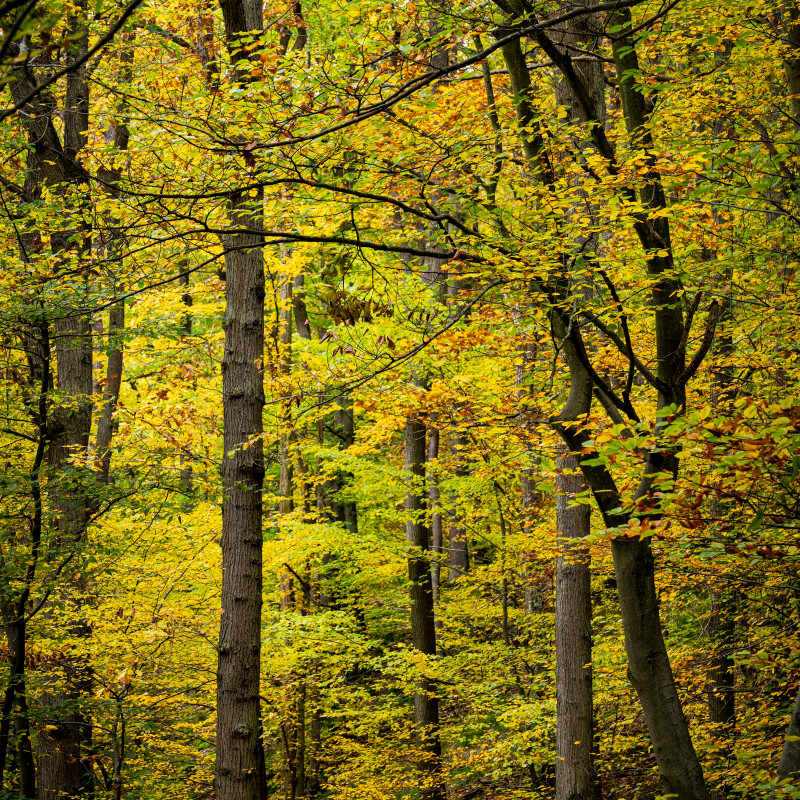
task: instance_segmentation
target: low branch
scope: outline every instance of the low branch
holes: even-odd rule
[[[678,377],[675,383],[676,387],[682,387],[686,385],[698,369],[713,343],[716,327],[722,315],[722,305],[716,300],[711,303],[708,313],[708,317],[703,338],[699,348],[697,352],[689,364]]]

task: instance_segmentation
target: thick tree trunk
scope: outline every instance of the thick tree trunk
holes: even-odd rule
[[[633,538],[616,538],[611,542],[628,658],[628,675],[641,703],[665,794],[673,795],[680,800],[705,800],[708,796],[701,767],[696,756],[676,687],[663,635],[659,614],[659,603],[655,588],[655,564],[649,541]]]
[[[264,281],[263,258],[258,235],[242,234],[227,240],[226,275],[225,346],[222,366],[223,388],[224,445],[223,450],[222,610],[218,654],[217,689],[217,756],[215,774],[215,788],[218,800],[258,800],[260,792],[257,779],[259,770],[261,609],[262,603],[262,493],[264,469],[262,445],[262,411],[264,403],[261,364],[264,352]],[[260,197],[254,210],[251,200],[235,196],[231,202],[231,221],[234,226],[257,226],[260,221]]]
[[[786,35],[786,41],[789,46],[784,65],[785,75],[789,100],[789,107],[795,133],[800,133],[800,9],[795,1],[788,4],[785,14],[784,24]]]
[[[556,737],[556,800],[595,800],[598,786],[593,764],[593,728],[591,591],[589,549],[573,540],[586,538],[590,532],[590,508],[586,505],[570,506],[575,496],[587,488],[573,456],[565,453],[560,459],[557,480],[557,528],[559,540],[559,552],[556,569],[556,594],[555,619],[557,730]]]
[[[571,505],[575,495],[588,489],[575,458],[570,452],[564,452],[559,459],[559,469],[556,480],[559,553],[556,566],[556,597],[555,620],[557,722],[556,747],[556,800],[591,800],[600,794],[593,763],[592,617],[589,548],[574,541],[586,538],[590,532],[590,508],[586,505]],[[561,52],[568,55],[577,49],[587,53],[597,51],[600,36],[592,29],[596,22],[592,17],[578,17],[566,23],[558,41]],[[602,64],[598,61],[583,61],[575,65],[576,72],[590,97],[599,122],[604,124],[606,115]],[[572,389],[565,410],[571,418],[564,421],[572,422],[588,412],[592,401],[591,382],[578,382]],[[569,114],[574,123],[586,123],[588,119],[563,76],[556,72],[555,101],[569,108]],[[588,210],[597,226],[596,214],[582,185],[578,183],[572,187],[576,208],[568,210],[568,216],[573,219]],[[576,242],[576,250],[593,257],[599,243],[598,236],[592,235],[589,240]],[[586,298],[585,276],[578,274],[571,280],[578,286],[565,286],[565,290]],[[587,145],[588,133],[576,124],[574,135]],[[578,5],[592,6],[595,0],[578,0]]]
[[[429,534],[425,518],[426,506],[424,481],[426,456],[426,426],[418,420],[409,417],[405,429],[405,467],[409,483],[405,504],[407,514],[406,535],[409,546],[408,569],[410,587],[412,644],[417,651],[431,657],[436,656],[436,634],[429,554]],[[419,777],[421,797],[425,800],[445,800],[446,796],[442,771],[437,687],[429,677],[421,676],[417,682],[414,700],[416,747],[416,760]]]
[[[260,710],[260,666],[262,587],[262,498],[264,471],[262,435],[264,397],[262,371],[264,352],[264,270],[260,236],[248,233],[225,238],[226,306],[224,319],[225,339],[222,367],[224,436],[222,475],[223,490],[221,615],[217,675],[217,746],[214,785],[217,800],[260,800],[264,795]],[[234,63],[246,55],[239,40],[244,32],[263,29],[261,0],[221,0],[228,48]],[[258,229],[262,223],[262,196],[232,193],[229,204],[232,227]],[[240,80],[247,80],[249,75],[239,74]]]
[[[89,318],[82,315],[69,315],[57,320],[53,327],[57,369],[57,389],[72,402],[53,409],[51,427],[54,432],[50,440],[48,459],[51,472],[63,480],[53,504],[58,515],[56,557],[60,563],[69,563],[76,568],[84,548],[90,503],[88,473],[80,469],[68,469],[72,459],[83,460],[87,454],[91,424],[92,370],[91,328]],[[80,699],[91,694],[91,667],[81,656],[76,655],[61,661],[62,675],[50,674],[40,700],[44,722],[39,736],[38,759],[38,800],[60,800],[84,795],[89,788],[91,773],[84,768],[81,758],[82,746],[91,740],[91,727],[80,708]],[[84,584],[77,576],[68,578],[56,591],[69,634],[75,637],[89,637],[90,630],[82,615]],[[54,624],[48,611],[48,623]]]

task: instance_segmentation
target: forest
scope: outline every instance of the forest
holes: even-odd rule
[[[0,0],[0,800],[800,800],[800,27],[796,0],[236,0]]]

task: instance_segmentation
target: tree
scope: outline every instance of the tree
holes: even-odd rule
[[[215,771],[215,790],[220,800],[256,800],[264,796],[260,711],[260,671],[262,583],[262,494],[264,468],[262,435],[264,334],[264,266],[258,233],[233,233],[225,237],[226,310],[225,315],[225,353],[222,364],[223,384],[224,434],[222,470],[223,496],[222,566],[223,574],[217,677],[217,756]],[[236,80],[247,84],[247,49],[243,37],[249,32],[262,30],[261,6],[252,2],[234,2],[222,4],[228,46]],[[234,188],[230,194],[230,215],[232,227],[257,231],[261,224],[261,193]]]

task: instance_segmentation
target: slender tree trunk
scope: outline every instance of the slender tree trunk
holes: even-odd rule
[[[181,298],[185,311],[181,328],[181,333],[186,337],[190,337],[192,333],[192,326],[193,322],[192,315],[193,298],[190,289],[190,275],[184,271],[180,278],[180,284],[183,289]],[[193,470],[190,451],[183,449],[179,456],[180,466],[180,479],[181,489],[188,494],[192,494],[193,484]],[[196,377],[193,381],[193,388],[196,388]]]
[[[321,764],[322,744],[322,714],[319,706],[319,692],[316,687],[312,686],[313,691],[309,691],[309,699],[311,706],[309,710],[309,732],[308,763],[306,786],[307,795],[310,800],[317,797],[322,792],[322,768]]]
[[[733,736],[736,724],[735,686],[736,592],[732,588],[720,587],[712,581],[709,587],[710,613],[704,630],[711,641],[712,651],[707,670],[708,718],[714,727],[712,733],[718,745],[715,752],[718,774],[726,775],[726,763],[732,755]],[[732,407],[734,376],[730,364],[735,348],[732,337],[724,330],[715,343],[713,348],[711,402],[716,414],[724,413]],[[710,505],[711,518],[722,521],[731,511],[730,503],[713,496]],[[711,788],[712,800],[724,800],[732,786],[724,778],[722,783]],[[723,300],[721,323],[731,323],[733,318],[733,304],[729,294]],[[733,277],[730,268],[724,276],[724,281],[730,283]],[[709,262],[717,257],[715,253],[709,253]],[[717,533],[720,539],[725,535]]]
[[[470,569],[469,547],[466,530],[461,516],[461,512],[456,503],[457,498],[453,492],[450,498],[452,506],[449,512],[448,541],[448,565],[449,569],[448,582],[452,583],[461,577],[468,574]],[[466,439],[463,435],[453,436],[452,445],[456,465],[454,472],[456,477],[464,477],[469,473],[465,457]]]
[[[796,773],[800,773],[800,689],[799,689],[791,715],[778,768],[778,776],[781,781],[788,781],[793,775],[797,778]]]
[[[289,711],[281,724],[284,748],[282,770],[284,798],[290,800],[305,796],[306,728],[305,698],[306,694],[305,676],[300,671],[285,676],[286,707]],[[291,449],[293,423],[291,409],[291,398],[282,390],[279,402],[279,464],[280,468],[279,487],[280,495],[279,510],[282,515],[290,514],[294,509],[294,479],[295,473]],[[287,379],[291,374],[293,327],[293,279],[283,275],[279,295],[279,373]],[[307,575],[303,586],[296,591],[282,592],[281,607],[284,611],[305,614],[310,603],[310,576]],[[295,581],[286,574],[284,580],[287,586],[293,587]],[[282,260],[290,258],[288,251],[282,251]]]
[[[424,486],[426,454],[426,425],[410,416],[405,425],[405,467],[409,483],[405,504],[407,514],[406,535],[409,546],[408,569],[410,588],[412,645],[417,651],[431,657],[436,656],[436,635],[429,551],[429,532],[425,518],[426,506],[426,494]],[[416,745],[416,759],[421,795],[424,800],[445,800],[446,796],[442,771],[438,695],[436,684],[427,676],[420,676],[417,682],[414,700],[414,710]]]
[[[116,427],[116,422],[114,417],[121,388],[123,361],[123,348],[120,340],[124,329],[125,313],[124,300],[110,308],[108,331],[110,349],[108,357],[106,376],[97,426],[96,438],[97,470],[103,483],[109,483],[111,456],[110,447]]]
[[[432,555],[431,560],[431,580],[434,606],[438,603],[441,566],[441,557],[443,541],[443,523],[440,505],[440,492],[438,482],[438,477],[435,471],[437,467],[428,467],[427,478],[431,511],[431,534],[430,551]],[[432,427],[429,432],[428,453],[428,465],[438,461],[440,431]]]
[[[335,420],[341,440],[340,448],[345,451],[355,443],[355,424],[352,400],[348,395],[341,395],[337,400],[337,409],[335,415]],[[355,501],[346,496],[339,502],[338,515],[348,531],[353,534],[358,534],[358,515]],[[352,472],[345,471],[340,474],[339,485],[340,491],[352,482],[354,476]]]
[[[556,800],[594,800],[598,795],[598,785],[593,763],[592,633],[591,616],[590,553],[588,547],[575,541],[586,538],[590,532],[590,507],[586,505],[570,505],[576,495],[587,488],[574,457],[570,454],[561,455],[556,482],[557,500],[557,525],[559,548],[556,570],[555,628],[557,725],[556,742]]]

